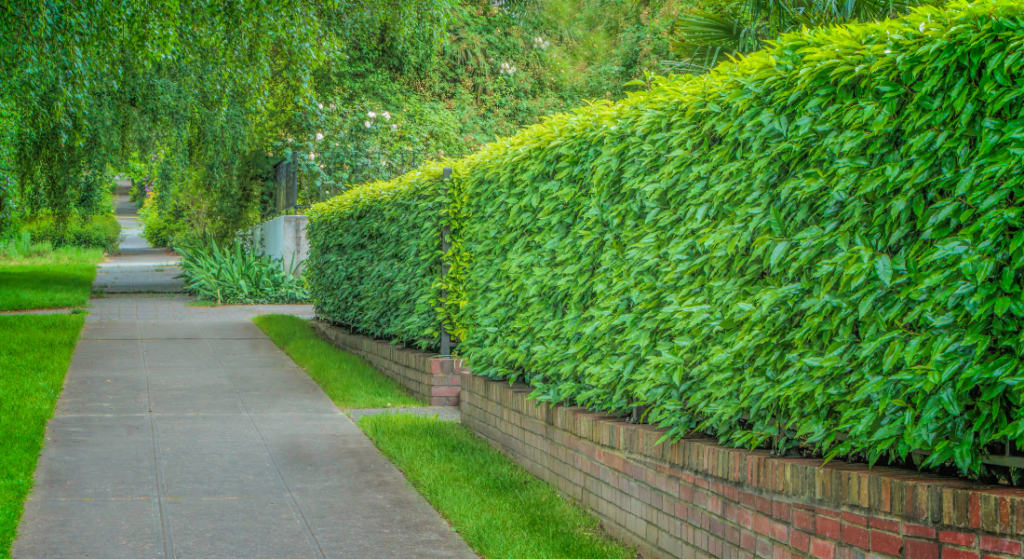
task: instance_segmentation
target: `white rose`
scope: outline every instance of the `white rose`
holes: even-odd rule
[[[322,133],[317,133],[316,136],[315,135],[317,141],[321,141],[325,138],[324,137]]]
[[[370,110],[367,114],[368,117],[372,119],[377,117],[375,116],[377,116],[375,112],[371,111]]]
[[[366,128],[370,128],[372,125],[370,121],[368,120],[366,121],[364,121],[364,125]]]
[[[388,120],[390,120],[391,115],[389,114],[391,113],[384,111],[381,116],[387,121]]]

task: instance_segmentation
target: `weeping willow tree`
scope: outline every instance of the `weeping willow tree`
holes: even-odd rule
[[[37,2],[9,2],[0,7],[0,65],[5,78],[0,85],[0,180],[0,237],[27,213],[50,212],[60,224],[77,214],[92,213],[111,183],[110,171],[132,158],[165,158],[164,179],[176,188],[166,190],[170,196],[190,195],[223,236],[244,224],[259,193],[247,187],[245,164],[247,155],[267,144],[299,108],[310,101],[315,71],[344,59],[347,48],[356,43],[400,46],[422,36],[411,29],[426,19],[443,20],[451,0],[91,0],[41,0]]]
[[[724,13],[699,10],[680,17],[674,27],[673,50],[681,59],[664,63],[671,69],[697,73],[705,72],[721,61],[737,55],[751,53],[765,47],[767,43],[785,33],[802,28],[825,27],[849,23],[876,21],[906,14],[910,7],[918,4],[913,0],[739,0],[726,6]]]

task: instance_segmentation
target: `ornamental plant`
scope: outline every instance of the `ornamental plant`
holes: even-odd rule
[[[378,336],[431,345],[432,326],[450,320],[475,373],[533,384],[537,398],[621,414],[643,405],[648,419],[676,438],[696,431],[716,434],[724,444],[785,448],[798,442],[828,454],[906,460],[913,451],[924,453],[923,466],[954,464],[962,472],[979,472],[981,455],[1024,444],[1020,360],[1024,344],[1024,223],[1022,217],[1024,134],[1024,11],[1018,1],[990,0],[916,10],[904,19],[784,35],[776,45],[700,76],[667,80],[618,104],[600,103],[551,119],[455,164],[455,180],[442,187],[436,169],[358,188],[317,209],[310,227],[316,270],[310,286],[322,315]],[[444,223],[453,230],[453,248],[446,256],[457,273],[445,281],[453,296],[441,305],[437,230]]]

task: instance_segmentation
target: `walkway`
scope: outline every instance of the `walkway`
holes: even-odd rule
[[[283,309],[272,307],[187,307],[185,296],[130,296],[96,299],[77,348],[36,473],[36,486],[27,505],[13,553],[17,559],[226,558],[250,559],[353,558],[469,558],[476,557],[436,512],[323,392],[247,318],[254,314]],[[288,306],[285,311],[308,315],[309,306]],[[135,288],[146,288],[145,282],[132,280]]]

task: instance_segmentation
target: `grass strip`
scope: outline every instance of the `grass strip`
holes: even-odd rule
[[[35,466],[42,447],[46,424],[53,413],[84,320],[84,316],[62,315],[0,316],[0,386],[0,559],[8,559],[26,497],[32,486]]]
[[[67,265],[10,266],[0,267],[0,310],[18,310],[84,306],[88,303],[91,287],[96,274],[96,266],[89,264],[71,264]]]
[[[596,518],[580,506],[560,496],[553,487],[537,478],[458,423],[407,414],[389,414],[363,417],[358,424],[387,457],[404,472],[405,476],[454,527],[477,553],[488,559],[598,559],[633,558],[636,552],[603,534]]]
[[[346,408],[420,407],[425,404],[409,394],[400,384],[378,372],[361,358],[338,349],[315,334],[307,320],[287,315],[263,315],[252,318],[257,326],[319,385],[338,407]]]

